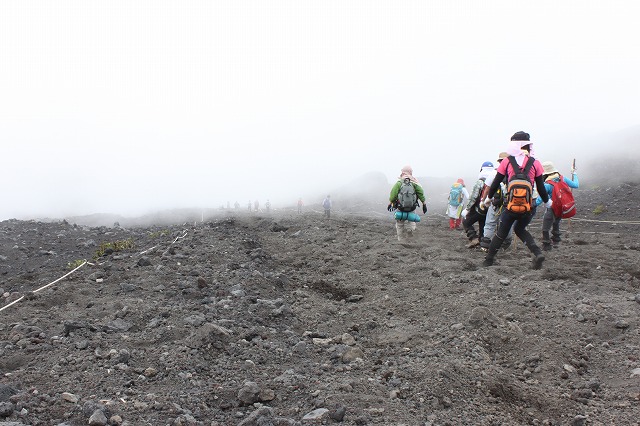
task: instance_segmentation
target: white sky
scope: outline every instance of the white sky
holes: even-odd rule
[[[242,206],[254,199],[292,205],[300,195],[324,192],[368,171],[383,171],[391,181],[404,164],[411,163],[417,176],[474,176],[482,161],[495,159],[515,130],[528,131],[535,143],[539,159],[567,163],[570,157],[582,158],[611,134],[640,124],[640,2],[634,0],[466,1],[337,0],[119,1],[4,0],[0,2],[0,130],[2,194],[0,219],[103,212],[137,214],[168,207],[215,207],[238,200]]]

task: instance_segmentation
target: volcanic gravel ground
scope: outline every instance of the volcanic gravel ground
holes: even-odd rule
[[[565,231],[560,247],[549,252],[542,270],[530,270],[531,257],[521,243],[499,254],[496,266],[481,268],[483,252],[467,249],[463,234],[448,229],[445,218],[432,213],[423,218],[411,243],[397,243],[392,219],[382,212],[335,213],[329,221],[318,211],[229,216],[178,226],[88,228],[64,222],[6,221],[0,223],[0,283],[3,307],[23,296],[22,300],[0,311],[0,425],[289,425],[310,424],[391,425],[631,425],[640,420],[640,248],[634,223],[611,223],[638,220],[638,186],[583,191],[580,217],[562,224]],[[134,246],[93,258],[102,243],[130,241]],[[34,293],[85,260],[91,262],[55,284]],[[540,217],[530,227],[539,241]],[[600,214],[592,213],[600,202],[608,208]],[[619,210],[630,192],[635,198]],[[611,202],[613,193],[620,194],[617,204]]]

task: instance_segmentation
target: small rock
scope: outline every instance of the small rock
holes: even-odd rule
[[[0,402],[0,418],[4,418],[8,417],[12,415],[15,409],[13,404],[10,402]],[[5,423],[0,423],[0,425],[3,424]]]
[[[302,420],[305,421],[313,421],[321,419],[326,416],[329,411],[328,409],[324,408],[319,408],[309,413],[308,413],[304,416]]]
[[[152,378],[150,377],[155,377],[158,373],[158,372],[155,368],[151,367],[149,367],[145,369],[143,373],[145,377]]]
[[[345,363],[349,363],[354,361],[359,358],[359,359],[363,359],[364,358],[364,354],[362,350],[356,347],[350,347],[343,353],[342,357],[342,361]]]
[[[615,322],[615,327],[619,329],[626,329],[629,327],[629,323],[627,321],[623,320],[619,320]]]
[[[239,391],[237,395],[238,400],[247,405],[250,405],[254,403],[259,401],[259,397],[261,390],[257,383],[248,381],[243,384],[243,387]]]
[[[102,410],[96,410],[90,417],[88,422],[89,426],[104,426],[106,425],[108,420]]]
[[[342,422],[346,413],[346,409],[344,406],[340,406],[333,410],[329,413],[329,417],[333,420],[337,422]]]
[[[640,368],[636,368],[632,370],[630,378],[631,377],[635,377],[640,376]]]
[[[506,278],[504,278],[499,280],[499,283],[504,286],[508,286],[510,284],[510,280]]]
[[[67,392],[65,392],[61,394],[61,396],[63,400],[71,403],[77,403],[79,400],[79,398],[75,395],[71,393]]]
[[[142,257],[138,260],[137,265],[142,267],[151,266],[152,264],[152,263],[148,257]]]

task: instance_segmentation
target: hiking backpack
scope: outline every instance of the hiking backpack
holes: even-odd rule
[[[552,199],[553,199],[552,208],[555,216],[559,218],[572,218],[576,213],[576,207],[574,198],[570,188],[564,180],[564,178],[560,175],[560,180],[557,182],[553,180],[547,182],[553,186]]]
[[[462,203],[463,197],[462,188],[463,188],[461,184],[455,183],[457,184],[452,185],[449,196],[449,205],[454,206],[452,207],[457,207]]]
[[[522,214],[530,212],[532,208],[532,200],[533,186],[529,178],[529,172],[535,160],[531,157],[527,157],[524,169],[520,168],[517,163],[515,157],[509,155],[508,159],[514,171],[514,175],[509,180],[507,185],[506,202],[506,208],[511,212],[517,214]]]
[[[401,185],[398,195],[398,210],[405,212],[410,212],[415,210],[418,204],[418,200],[415,188],[411,182],[409,178],[405,178]]]

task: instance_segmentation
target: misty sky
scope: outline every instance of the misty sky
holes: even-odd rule
[[[586,159],[613,148],[608,140],[640,124],[640,2],[632,0],[503,1],[297,0],[164,1],[4,0],[0,2],[0,127],[2,195],[0,219],[106,212],[136,214],[169,207],[217,207],[227,202],[271,199],[274,204],[294,204],[298,197],[322,193],[368,171],[381,171],[392,181],[404,164],[411,164],[417,176],[475,176],[481,162],[495,159],[515,130],[530,132],[540,160],[553,160],[566,169],[570,158]]]

